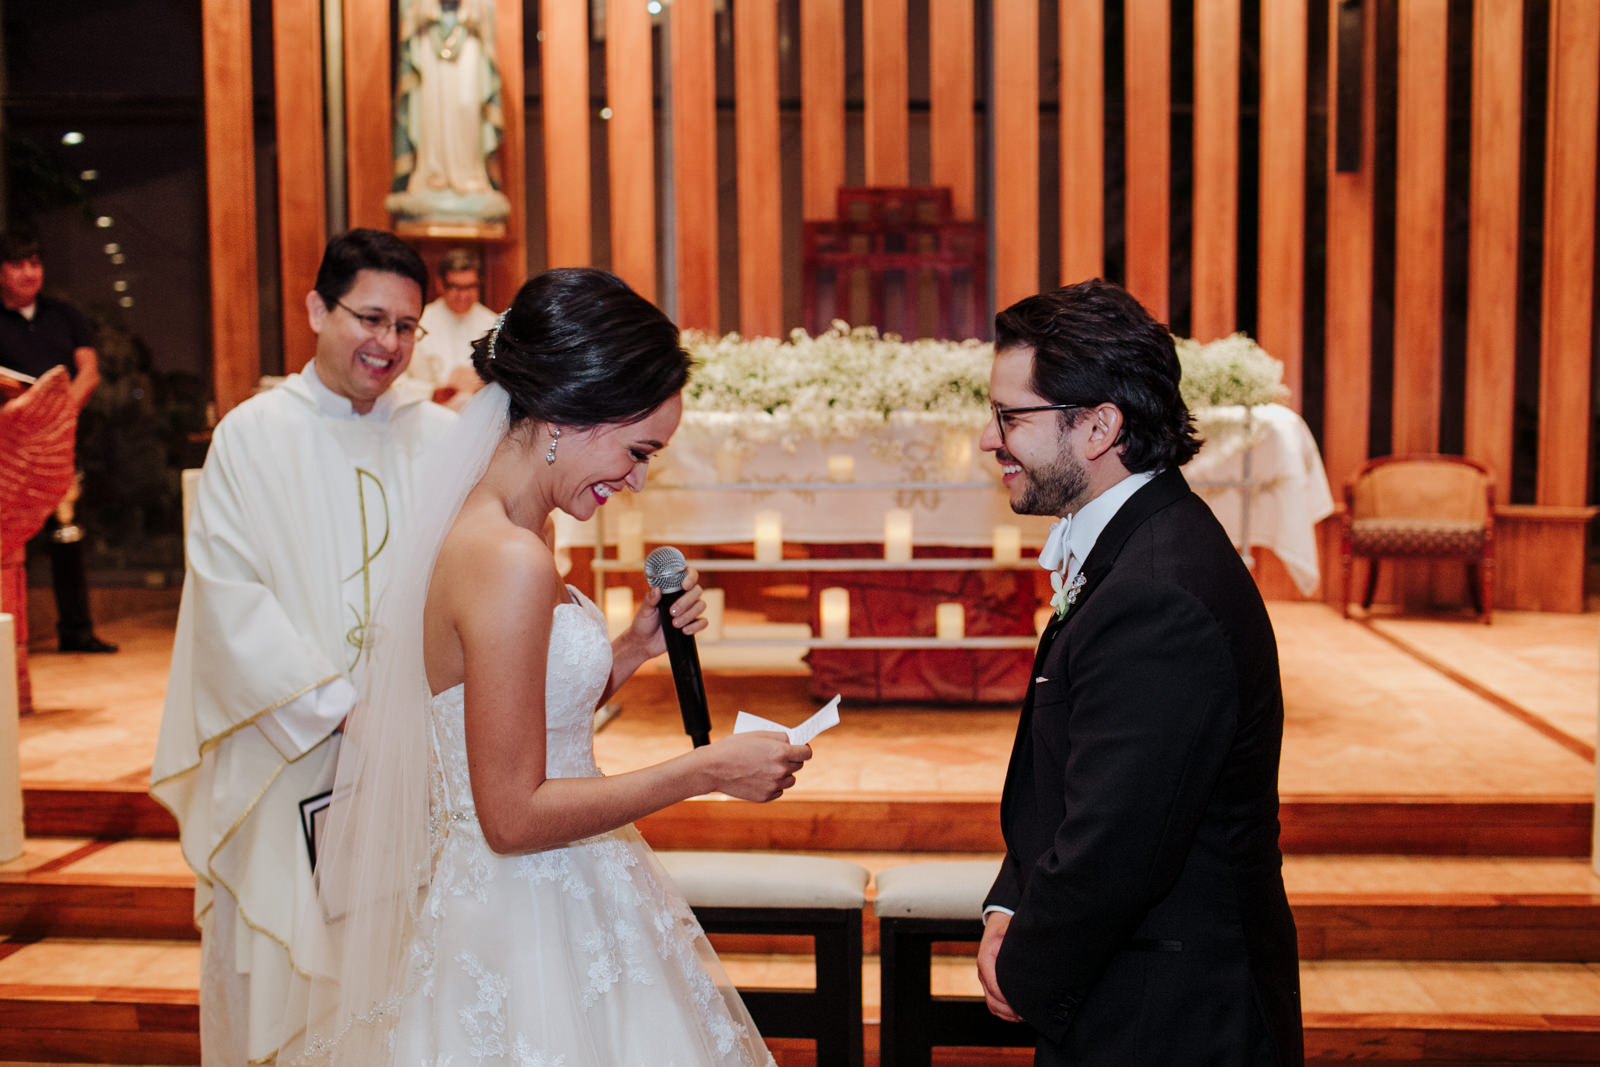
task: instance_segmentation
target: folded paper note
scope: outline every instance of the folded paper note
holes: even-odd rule
[[[809,743],[816,735],[840,723],[838,709],[841,697],[837,695],[801,724],[790,728],[755,715],[742,711],[737,714],[733,732],[774,731],[786,734],[792,744],[800,745]]]

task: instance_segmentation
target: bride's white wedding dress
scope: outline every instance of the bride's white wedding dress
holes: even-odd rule
[[[392,1037],[394,1065],[508,1064],[525,1067],[692,1067],[772,1064],[770,1056],[684,900],[632,825],[563,846],[524,854],[496,855],[485,842],[474,808],[465,744],[462,685],[436,695],[430,704],[434,763],[431,837],[437,863],[409,953],[413,971]],[[593,751],[593,713],[613,665],[603,617],[596,606],[575,591],[554,610],[546,690],[547,774],[551,777],[599,777]]]

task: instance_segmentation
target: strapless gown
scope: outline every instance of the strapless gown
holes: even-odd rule
[[[434,696],[431,709],[435,761],[433,843],[438,856],[411,951],[412,978],[393,1037],[393,1064],[435,1067],[506,1063],[520,1067],[706,1067],[710,1065],[771,1065],[772,1059],[683,898],[633,826],[546,850],[510,855],[495,854],[485,842],[474,808],[465,744],[461,685]],[[555,608],[547,674],[547,774],[551,777],[600,777],[593,750],[593,712],[611,670],[611,650],[601,612],[574,590],[571,601]]]

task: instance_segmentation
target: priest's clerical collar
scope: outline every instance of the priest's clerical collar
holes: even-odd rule
[[[400,397],[396,388],[388,389],[376,399],[370,412],[363,414],[356,412],[351,401],[327,387],[316,373],[314,359],[303,367],[301,373],[320,411],[326,415],[338,418],[374,418],[380,421],[387,421],[392,417],[400,403]]]

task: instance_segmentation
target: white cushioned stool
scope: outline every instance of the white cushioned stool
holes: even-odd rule
[[[1027,1025],[1003,1022],[991,1014],[981,996],[933,996],[931,986],[932,945],[937,942],[979,942],[983,933],[982,904],[997,875],[997,865],[990,861],[938,861],[887,868],[877,873],[874,911],[878,919],[881,977],[880,1067],[922,1067],[931,1063],[934,1047],[1028,1047],[1035,1044],[1035,1034]]]
[[[862,915],[870,872],[855,863],[831,858],[781,854],[689,851],[656,852],[707,933],[810,936],[814,945],[815,989],[740,989],[741,996],[763,1036],[809,1038],[816,1042],[816,1063],[860,1067],[863,1062],[862,975]]]

